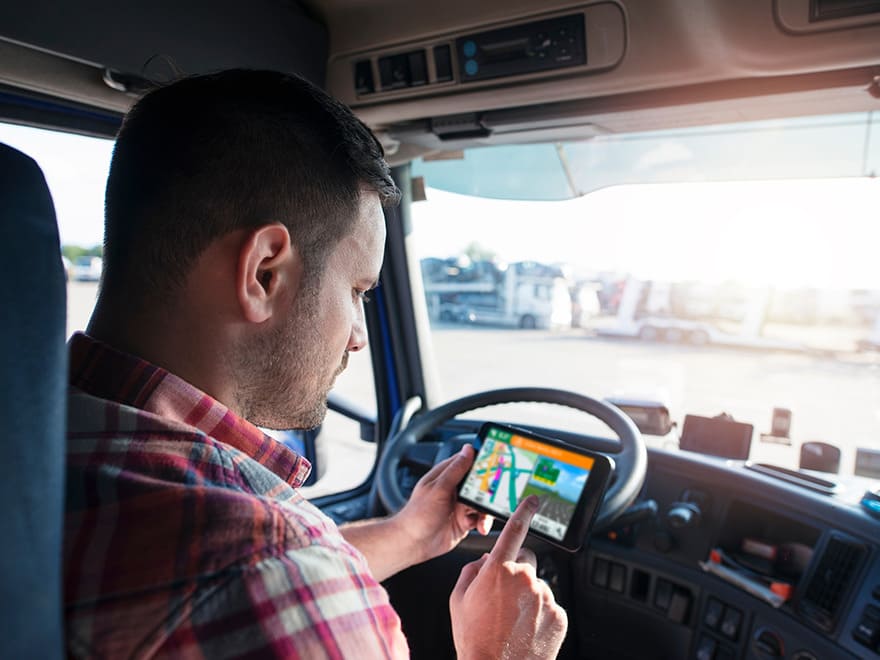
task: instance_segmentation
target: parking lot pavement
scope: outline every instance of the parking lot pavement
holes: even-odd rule
[[[582,331],[522,331],[449,326],[434,332],[434,346],[439,376],[448,399],[483,390],[526,385],[567,389],[597,398],[621,396],[664,400],[680,430],[685,414],[714,416],[726,411],[738,420],[755,425],[751,459],[796,467],[801,442],[819,440],[838,445],[842,449],[841,470],[852,474],[856,447],[880,447],[880,355],[857,360],[850,354],[747,351],[719,347],[677,345],[590,336]],[[492,415],[504,415],[504,420],[586,432],[602,432],[602,426],[585,422],[585,415],[554,406],[527,405],[499,408]],[[769,433],[772,411],[776,406],[792,409],[791,446],[760,442],[760,433]]]

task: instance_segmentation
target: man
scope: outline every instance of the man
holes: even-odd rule
[[[104,277],[88,333],[72,337],[65,566],[65,591],[68,652],[79,657],[401,657],[408,653],[399,620],[379,582],[403,568],[451,550],[472,528],[487,534],[491,520],[455,503],[455,487],[474,459],[471,448],[433,468],[419,483],[406,507],[394,517],[338,528],[297,492],[309,470],[307,462],[256,428],[311,428],[323,420],[328,392],[352,353],[366,346],[362,299],[378,278],[384,251],[383,205],[399,198],[377,140],[349,110],[301,79],[270,72],[235,71],[186,79],[146,95],[128,114],[118,136],[107,186]],[[520,549],[536,503],[530,499],[519,509],[490,554],[465,567],[450,600],[455,644],[461,658],[555,656],[566,628],[565,615],[534,571],[533,558]]]

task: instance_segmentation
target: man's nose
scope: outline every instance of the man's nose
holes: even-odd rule
[[[348,344],[346,349],[349,351],[358,351],[366,347],[368,340],[366,326],[362,311],[353,322]]]

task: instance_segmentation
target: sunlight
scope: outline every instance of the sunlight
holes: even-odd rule
[[[875,179],[853,179],[629,185],[606,188],[581,198],[560,202],[529,202],[472,198],[429,188],[429,202],[414,204],[413,216],[419,227],[417,238],[419,254],[441,257],[456,256],[474,241],[506,261],[530,260],[571,265],[576,273],[612,271],[647,279],[714,282],[734,281],[750,285],[773,285],[780,288],[880,288],[880,273],[874,256],[880,237],[880,225],[869,220],[880,196],[880,183]]]

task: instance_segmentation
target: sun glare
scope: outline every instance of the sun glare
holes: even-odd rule
[[[880,288],[880,274],[874,255],[880,239],[880,225],[869,220],[880,196],[880,183],[875,179],[853,179],[630,185],[607,188],[581,198],[562,202],[526,202],[475,198],[429,189],[429,202],[416,204],[412,215],[418,224],[419,254],[441,257],[457,256],[474,242],[506,261],[529,260],[569,264],[576,272],[615,271],[646,279],[673,281],[733,282],[782,288]]]

